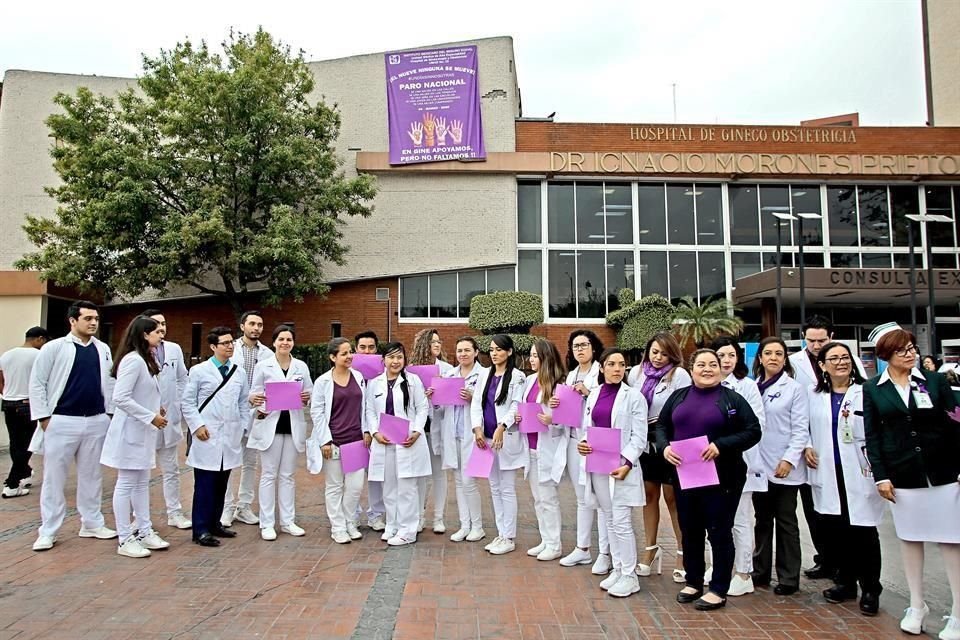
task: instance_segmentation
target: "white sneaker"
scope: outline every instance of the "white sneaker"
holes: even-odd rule
[[[713,570],[712,566],[706,569],[704,573],[703,582],[707,587],[712,579]]]
[[[484,529],[481,528],[477,529],[472,529],[466,537],[465,540],[469,542],[475,542],[481,540],[485,537],[485,533]]]
[[[56,538],[52,536],[39,535],[37,539],[34,543],[32,547],[33,551],[43,551],[51,549],[54,545]]]
[[[736,574],[735,574],[732,579],[726,596],[733,596],[733,597],[745,595],[754,592],[754,587],[752,577],[749,577],[745,579]]]
[[[352,540],[357,540],[362,539],[363,535],[359,530],[357,524],[353,522],[347,522],[347,533]]]
[[[350,536],[345,532],[336,532],[331,534],[331,538],[338,544],[346,544],[351,542]]]
[[[562,552],[560,548],[554,548],[546,547],[535,557],[539,561],[551,561],[556,560],[562,557]]]
[[[939,640],[960,640],[960,618],[952,616],[944,616],[943,618],[946,622],[945,626],[938,635]]]
[[[436,534],[442,534],[446,532],[445,524],[442,519],[435,519],[433,523],[433,532]]]
[[[561,559],[559,563],[561,566],[570,567],[589,564],[592,562],[592,556],[588,550],[583,550],[576,546],[575,549],[569,554]]]
[[[450,536],[450,540],[454,542],[461,542],[465,540],[469,534],[470,530],[466,528],[461,528]]]
[[[611,572],[610,574],[599,583],[599,586],[602,590],[607,591],[617,583],[621,577],[620,574]]]
[[[386,543],[390,546],[402,546],[414,543],[416,542],[416,538],[409,539],[401,536],[398,534],[390,538]]]
[[[19,483],[20,488],[29,488],[33,486],[34,474],[31,470],[31,473],[29,477],[22,479]]]
[[[17,486],[19,487],[12,488],[5,486],[0,494],[4,499],[18,497],[28,495],[31,491],[22,484]]]
[[[112,539],[117,537],[117,532],[105,526],[101,526],[94,529],[81,528],[77,536],[84,538]]]
[[[592,574],[597,575],[604,575],[610,572],[612,568],[611,559],[609,553],[606,554],[600,553],[591,570]]]
[[[277,535],[276,530],[272,527],[264,527],[266,528],[261,528],[260,533],[262,539],[266,541],[274,541],[277,539]]]
[[[539,555],[546,547],[546,543],[542,541],[537,545],[527,550],[526,553],[528,556],[535,557]]]
[[[151,552],[140,544],[136,537],[131,535],[118,547],[118,555],[134,558],[150,557]]]
[[[397,535],[397,531],[395,530],[390,531],[384,530],[384,532],[381,536],[381,540],[387,542],[392,538]]]
[[[502,555],[515,551],[515,545],[514,541],[508,538],[502,537],[499,540],[499,544],[488,550],[493,555]]]
[[[184,516],[184,514],[180,511],[176,511],[169,515],[167,520],[167,524],[178,529],[188,529],[192,528],[192,521]]]
[[[924,619],[929,612],[929,608],[925,603],[923,608],[919,609],[911,607],[905,608],[905,614],[900,623],[901,630],[909,634],[918,635],[922,633]]]
[[[372,530],[377,531],[384,531],[386,526],[385,517],[383,514],[376,514],[372,519],[368,518],[368,525]]]
[[[164,540],[155,532],[151,528],[146,535],[141,535],[137,540],[141,547],[148,550],[153,550],[166,549],[170,547],[170,543]]]
[[[294,523],[290,523],[288,524],[280,526],[280,531],[288,534],[295,537],[301,537],[305,535],[305,530]]]
[[[420,519],[418,523],[418,530],[417,528],[418,533],[423,531],[425,527],[424,520],[425,519],[421,518]]]
[[[231,527],[236,516],[236,508],[232,507],[226,507],[223,511],[220,518],[220,524],[226,528]]]
[[[485,544],[484,550],[489,551],[497,545],[501,538],[498,534],[491,542],[486,545]]]
[[[251,525],[255,525],[259,524],[259,517],[254,513],[249,505],[241,505],[236,509],[235,519],[245,524]]]
[[[628,574],[620,576],[619,580],[608,590],[608,594],[614,597],[627,597],[639,591],[640,589],[638,578],[633,571]]]

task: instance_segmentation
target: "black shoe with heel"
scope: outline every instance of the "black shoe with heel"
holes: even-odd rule
[[[681,591],[677,594],[676,599],[678,603],[683,604],[688,604],[697,601],[703,594],[703,589],[698,589],[694,591],[689,593]]]

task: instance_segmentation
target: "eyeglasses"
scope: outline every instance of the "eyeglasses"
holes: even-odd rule
[[[910,344],[902,348],[894,351],[895,355],[902,357],[913,354],[917,354],[917,348],[914,344]]]
[[[850,356],[846,355],[842,356],[835,356],[824,359],[829,363],[835,365],[843,363],[847,363],[851,362]]]
[[[235,342],[231,341],[221,342],[216,342],[217,346],[233,346]]]
[[[572,344],[572,348],[575,350],[583,350],[587,349],[591,347],[591,344],[588,342],[584,343],[576,343]]]

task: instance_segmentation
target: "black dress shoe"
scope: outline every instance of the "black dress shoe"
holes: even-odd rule
[[[700,598],[694,602],[695,609],[702,611],[709,611],[719,609],[726,606],[726,598],[722,598],[719,602],[711,602]]]
[[[796,593],[799,590],[799,586],[791,586],[782,584],[778,584],[774,589],[774,593],[781,596],[792,595]]]
[[[216,547],[221,545],[220,540],[219,540],[209,533],[206,532],[193,539],[193,542],[199,545],[209,547]]]
[[[770,584],[770,578],[768,577],[765,578],[760,576],[757,574],[752,574],[751,578],[754,586],[757,587],[768,587]]]
[[[810,579],[834,579],[837,573],[837,570],[817,563],[814,567],[804,571],[805,576]]]
[[[879,607],[879,594],[867,592],[863,592],[859,605],[860,611],[867,616],[873,616],[877,615]]]
[[[695,591],[690,593],[686,593],[682,591],[677,594],[676,599],[678,603],[685,604],[689,603],[694,602],[700,598],[703,594],[703,589],[698,589]]]
[[[854,586],[836,585],[836,586],[823,590],[822,594],[826,601],[832,603],[841,603],[850,600],[856,599],[857,595],[857,589],[855,585]]]
[[[217,537],[224,538],[233,538],[237,536],[236,532],[225,528],[221,526],[217,526],[211,529],[212,535]]]

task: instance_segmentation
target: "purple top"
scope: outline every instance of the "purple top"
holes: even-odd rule
[[[839,447],[838,434],[839,419],[841,415],[842,402],[847,393],[831,392],[832,422],[832,437],[834,457],[835,469],[841,476],[841,459]]]
[[[363,396],[361,388],[351,374],[347,386],[341,386],[333,381],[333,395],[329,425],[333,443],[338,446],[363,439],[361,420]]]
[[[597,401],[594,406],[591,416],[594,426],[602,428],[612,428],[612,413],[613,405],[622,383],[612,384],[604,383],[600,389]]]
[[[393,380],[387,379],[387,386],[388,386],[385,404],[385,413],[389,415],[395,415],[394,401],[393,392],[393,388],[398,378],[394,378]]]
[[[725,417],[718,405],[721,392],[721,385],[717,385],[708,389],[702,389],[692,385],[690,391],[684,400],[674,408],[672,419],[674,426],[674,440],[682,440],[706,435],[712,441],[714,435],[725,425]]]
[[[492,438],[497,426],[497,420],[495,406],[495,402],[497,394],[497,388],[502,376],[496,376],[491,374],[490,381],[483,409],[484,434],[486,438]]]
[[[537,402],[537,399],[540,392],[539,381],[535,380],[529,391],[525,400],[528,402]],[[528,433],[527,436],[530,449],[535,450],[537,449],[538,437],[538,433]]]

